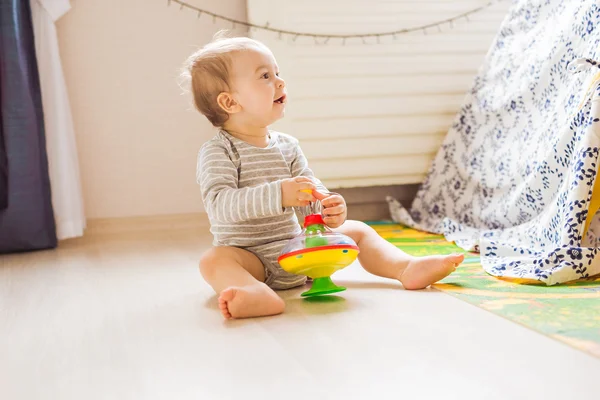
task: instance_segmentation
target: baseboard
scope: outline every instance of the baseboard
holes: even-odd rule
[[[409,207],[416,195],[419,185],[417,184],[403,185],[377,186],[359,188],[347,188],[333,189],[331,190],[341,194],[347,202],[348,212],[348,219],[364,221],[375,220],[391,220],[391,217],[388,204],[386,200],[387,195],[393,197],[406,207]]]
[[[157,215],[158,216],[143,216],[115,218],[92,219],[88,220],[85,236],[112,235],[126,233],[145,233],[161,231],[186,230],[208,231],[209,225],[208,217],[206,213],[191,213],[189,214]]]

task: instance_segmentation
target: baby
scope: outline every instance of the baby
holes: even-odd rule
[[[464,258],[461,254],[418,258],[408,255],[381,237],[371,228],[362,222],[346,220],[347,211],[345,200],[341,195],[329,192],[313,174],[297,140],[289,135],[272,130],[268,127],[283,116],[287,100],[286,86],[273,54],[264,44],[249,38],[218,38],[190,56],[185,65],[185,72],[190,79],[195,106],[219,130],[216,136],[202,146],[198,156],[197,181],[200,186],[204,206],[209,216],[214,247],[201,256],[200,270],[203,277],[219,296],[218,301],[221,312],[226,319],[274,315],[284,312],[285,303],[274,291],[305,285],[306,277],[289,274],[280,268],[277,259],[286,243],[301,231],[294,209],[319,200],[323,207],[324,222],[331,228],[352,238],[360,249],[358,259],[365,270],[375,275],[397,280],[407,289],[421,289],[449,275]]]

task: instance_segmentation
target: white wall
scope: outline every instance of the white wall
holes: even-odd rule
[[[187,55],[208,41],[217,30],[231,26],[212,22],[207,16],[197,20],[195,15],[174,5],[167,7],[167,0],[74,0],[71,11],[58,21],[57,26],[63,64],[74,117],[87,218],[96,218],[183,213],[202,211],[199,189],[195,182],[196,155],[200,145],[214,134],[211,125],[198,113],[189,107],[189,98],[182,95],[176,81],[179,69]],[[246,15],[246,0],[190,0],[191,3],[243,20]]]
[[[511,2],[505,1],[469,17],[471,22],[459,21],[452,30],[446,25],[440,33],[431,28],[427,36],[420,32],[381,39],[379,45],[374,38],[364,45],[360,39],[349,40],[342,47],[341,40],[331,39],[327,45],[316,45],[313,39],[279,40],[276,34],[258,31],[254,35],[272,47],[288,86],[290,102],[286,110],[286,118],[277,124],[283,130],[298,137],[316,175],[330,188],[417,183],[421,182],[460,106]],[[391,31],[428,24],[453,17],[488,3],[488,0],[280,0],[248,0],[248,17],[251,22],[281,27],[291,30],[328,34],[369,33]]]
[[[217,30],[231,27],[204,16],[198,21],[196,15],[164,0],[74,0],[72,10],[57,23],[63,64],[74,115],[87,217],[94,218],[183,213],[202,211],[199,189],[195,183],[195,164],[198,147],[215,133],[202,115],[189,108],[189,96],[182,96],[176,82],[179,67],[190,52],[208,41]],[[289,85],[290,99],[286,118],[276,125],[299,138],[314,170],[331,188],[420,182],[463,99],[510,2],[506,1],[443,34],[410,35],[365,46],[358,41],[316,46],[312,41],[299,39],[295,44],[278,40],[275,34],[256,32],[256,36],[271,45]],[[485,3],[489,0],[293,0],[247,0],[249,17],[255,22],[305,31],[332,33],[384,31],[431,22],[454,15]],[[235,18],[246,19],[246,0],[188,0],[194,4]]]

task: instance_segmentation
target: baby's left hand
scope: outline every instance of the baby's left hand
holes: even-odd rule
[[[340,226],[345,222],[347,215],[347,210],[345,201],[343,197],[336,193],[330,193],[324,194],[317,191],[313,191],[313,196],[319,200],[323,207],[323,211],[324,221],[326,225],[332,228],[336,228]]]

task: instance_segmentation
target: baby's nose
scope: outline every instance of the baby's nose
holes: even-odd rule
[[[280,89],[281,88],[285,87],[285,81],[281,78],[277,78],[279,79],[277,85]]]

